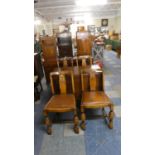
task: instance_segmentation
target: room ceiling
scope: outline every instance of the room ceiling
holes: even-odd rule
[[[81,16],[88,15],[92,17],[93,18],[99,19],[104,18],[108,18],[116,16],[120,14],[121,8],[121,0],[107,0],[107,4],[105,5],[86,6],[86,5],[81,6],[76,5],[76,1],[79,1],[77,0],[35,0],[38,1],[34,3],[34,6],[35,14],[39,15],[50,21],[51,20],[53,20],[65,18],[77,18]],[[94,2],[96,0],[89,0],[89,2],[92,1]],[[82,0],[82,2],[86,1],[87,0]],[[102,1],[104,0],[100,0]]]

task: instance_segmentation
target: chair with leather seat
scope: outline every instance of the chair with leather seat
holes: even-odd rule
[[[103,113],[103,117],[104,117],[108,124],[108,126],[111,130],[113,127],[113,119],[114,115],[113,108],[113,104],[110,100],[108,96],[106,94],[104,90],[104,74],[102,70],[96,71],[91,71],[91,72],[86,70],[82,70],[81,73],[82,91],[82,97],[80,109],[81,109],[81,120],[82,120],[81,124],[81,128],[84,130],[86,129],[86,125],[85,121],[86,121],[85,109],[94,109],[101,108]],[[87,89],[84,84],[85,84],[84,80],[84,76],[87,76],[89,80],[88,81],[87,79],[89,87],[88,85]],[[96,77],[97,79],[97,74],[100,74],[101,79],[102,83],[97,83]],[[105,108],[109,108],[109,112],[107,115],[105,109]],[[98,86],[100,86],[100,90],[98,90]],[[86,89],[88,90],[85,90]]]
[[[76,102],[74,94],[74,80],[72,71],[66,70],[68,71],[52,72],[50,74],[50,80],[51,90],[53,95],[49,101],[47,103],[44,108],[43,112],[45,116],[45,123],[47,127],[47,133],[50,134],[52,133],[52,128],[51,130],[52,122],[48,115],[51,112],[59,113],[70,112],[74,112],[74,128],[73,128],[75,133],[79,133],[79,126],[78,128],[79,120],[77,115],[76,106]],[[58,95],[57,93],[54,88],[55,88],[54,83],[54,76],[57,76],[59,79],[59,91],[60,91]],[[72,93],[68,92],[67,78],[68,76],[71,80]]]

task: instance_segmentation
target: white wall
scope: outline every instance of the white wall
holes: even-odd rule
[[[121,16],[115,16],[117,17],[109,18],[108,21],[108,30],[110,31],[114,31],[114,29],[116,33],[120,33],[121,31]],[[101,25],[101,19],[94,19],[92,25],[94,25],[98,27],[102,26]]]
[[[47,20],[42,18],[42,17],[35,16],[34,23],[34,33],[39,33],[40,35],[44,35],[43,34],[42,30],[45,30],[45,34],[51,36],[53,33],[52,28],[53,30],[53,27],[52,22],[48,22]]]
[[[34,26],[34,30],[35,34],[37,32],[41,34],[42,36],[42,30],[45,30],[46,35],[47,35],[51,36],[53,33],[53,28],[58,28],[58,26],[61,22],[62,24],[62,21],[58,23],[57,21],[49,22],[46,20],[40,17],[35,16],[35,21],[40,20],[40,23],[35,25]],[[121,16],[115,16],[117,17],[109,18],[108,23],[108,30],[111,31],[115,31],[116,33],[120,33],[121,31]],[[94,25],[98,27],[102,26],[101,25],[101,19],[93,19],[90,21],[88,21],[82,24],[83,23],[77,25],[84,25],[87,30],[87,25]]]

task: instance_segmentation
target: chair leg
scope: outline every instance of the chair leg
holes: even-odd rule
[[[81,126],[81,127],[84,131],[86,129],[86,125],[85,120],[86,120],[86,116],[84,112],[84,108],[81,108],[81,121],[82,119]]]
[[[74,132],[78,134],[79,132],[79,121],[76,110],[74,112]]]
[[[108,126],[111,130],[113,127],[113,122],[114,114],[114,110],[112,109],[114,109],[112,104],[108,107],[110,107],[110,110],[108,118],[109,118],[109,122]]]
[[[52,122],[49,118],[47,114],[46,116],[45,121],[45,123],[47,127],[47,134],[51,135],[52,133],[52,128],[51,130]]]
[[[102,108],[102,110],[103,118],[106,124],[108,124],[107,117],[108,117],[104,108]]]

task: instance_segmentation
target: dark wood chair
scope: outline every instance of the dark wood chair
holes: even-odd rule
[[[52,133],[51,127],[52,123],[48,116],[48,113],[52,112],[59,113],[70,112],[74,112],[74,131],[75,133],[79,133],[79,128],[78,123],[79,125],[79,120],[77,115],[76,106],[76,102],[74,94],[74,80],[72,71],[61,71],[59,72],[51,72],[50,75],[50,82],[51,88],[53,95],[46,105],[45,106],[43,112],[46,118],[45,119],[45,123],[47,127],[47,133],[50,134]],[[54,76],[58,76],[59,78],[59,85],[60,93],[58,94],[56,94],[54,87]],[[67,76],[69,76],[71,80],[72,93],[68,93],[67,90]]]
[[[84,131],[86,128],[86,124],[85,122],[86,118],[85,113],[85,109],[93,109],[102,108],[103,114],[103,115],[105,119],[108,123],[108,126],[111,130],[113,127],[113,119],[114,115],[113,108],[113,104],[110,100],[108,96],[106,94],[104,90],[104,75],[103,71],[83,71],[85,70],[81,71],[81,76],[82,88],[82,92],[81,109],[81,121],[82,119],[81,126],[81,127]],[[97,82],[96,77],[97,74],[101,74],[102,78],[102,90],[97,90]],[[85,88],[84,83],[84,76],[88,76],[88,78],[89,88]],[[106,114],[105,109],[107,106],[110,109],[109,114]],[[98,85],[100,85],[99,83]],[[85,90],[86,89],[88,90]]]
[[[62,32],[64,33],[59,33],[57,38],[57,42],[59,53],[59,58],[66,57],[67,56],[68,57],[72,57],[73,56],[72,41],[71,33],[69,32]]]

